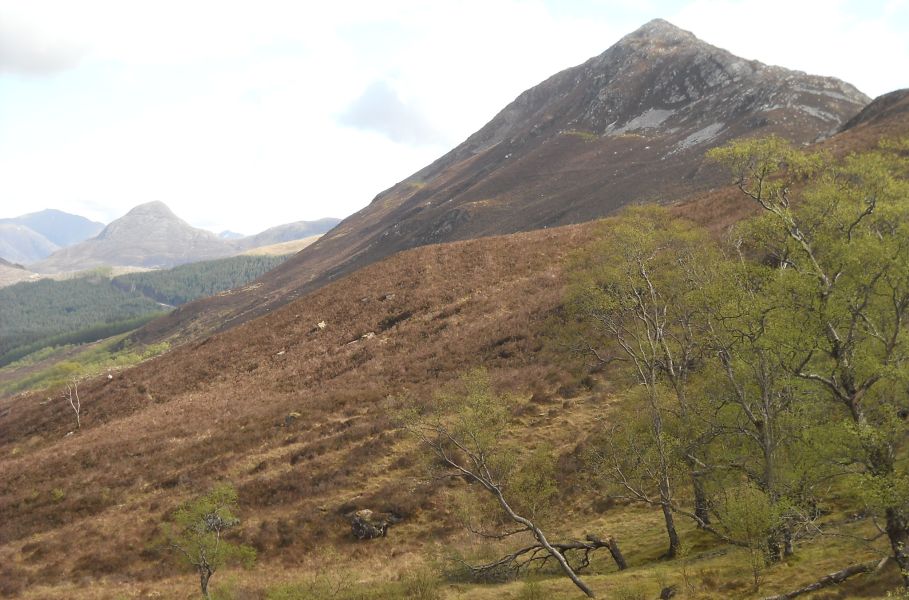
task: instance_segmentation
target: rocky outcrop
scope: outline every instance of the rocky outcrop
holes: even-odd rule
[[[369,509],[363,509],[357,511],[350,516],[351,530],[354,537],[360,540],[377,539],[375,538],[386,537],[388,528],[399,520],[392,515],[384,515],[376,513]]]

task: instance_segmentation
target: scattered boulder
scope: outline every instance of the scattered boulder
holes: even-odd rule
[[[391,523],[386,519],[382,518],[369,509],[362,509],[354,513],[351,519],[351,529],[353,536],[360,540],[374,539],[382,537],[386,537],[387,530]]]
[[[284,421],[284,427],[290,427],[298,419],[302,416],[300,412],[292,412],[285,416]]]

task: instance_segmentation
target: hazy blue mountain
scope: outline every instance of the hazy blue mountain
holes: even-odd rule
[[[0,219],[0,223],[13,223],[25,226],[40,234],[59,247],[65,247],[82,241],[95,236],[105,227],[103,223],[93,221],[81,216],[54,209],[47,209],[9,219]]]

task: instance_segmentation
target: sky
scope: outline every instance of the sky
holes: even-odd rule
[[[285,0],[0,0],[0,218],[55,207],[107,223],[138,204],[159,199],[194,226],[251,234],[282,223],[332,216],[342,218],[366,206],[377,194],[434,160],[475,132],[522,91],[601,52],[649,20],[660,17],[744,58],[847,80],[871,97],[909,86],[909,0],[610,0],[405,0],[312,2]]]

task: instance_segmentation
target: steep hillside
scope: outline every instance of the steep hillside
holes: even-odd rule
[[[870,100],[849,84],[830,78],[818,77],[739,58],[659,19],[633,32],[600,55],[556,75],[523,93],[484,127],[442,158],[377,196],[369,206],[349,218],[269,276],[254,296],[232,298],[230,305],[195,306],[175,315],[169,324],[158,324],[154,335],[171,335],[184,328],[211,329],[228,313],[234,322],[263,312],[367,264],[407,248],[428,244],[581,222],[604,216],[631,202],[679,200],[721,184],[718,171],[704,164],[703,155],[709,148],[740,136],[775,133],[802,144],[833,134]]]
[[[77,243],[95,236],[105,227],[103,223],[93,221],[81,216],[54,209],[46,209],[41,211],[24,215],[11,219],[0,219],[0,223],[6,222],[15,223],[26,226],[42,235],[59,247],[64,247]]]
[[[63,249],[43,260],[32,265],[33,269],[41,273],[52,273],[83,270],[101,266],[132,266],[165,268],[185,263],[224,257],[235,253],[231,245],[210,232],[195,228],[179,218],[162,202],[151,202],[136,207],[104,228],[97,237]]]
[[[169,571],[151,548],[157,522],[177,499],[196,492],[227,473],[238,483],[249,519],[246,533],[260,548],[263,564],[294,564],[310,552],[313,542],[346,544],[349,529],[342,514],[352,506],[394,508],[416,520],[422,504],[432,502],[435,485],[410,491],[399,483],[412,472],[408,462],[396,462],[401,435],[394,432],[383,398],[406,387],[415,391],[429,389],[464,367],[484,361],[503,382],[521,389],[530,372],[543,371],[541,329],[561,298],[563,257],[590,235],[590,228],[576,227],[417,249],[372,266],[260,320],[198,344],[186,346],[137,367],[81,385],[83,430],[67,437],[74,424],[62,401],[34,394],[0,402],[0,514],[17,516],[0,520],[0,562],[16,573],[6,572],[6,579],[53,584],[87,577],[86,584],[107,574],[151,583]],[[539,422],[548,431],[558,422],[567,436],[577,428],[566,424],[561,402],[546,392],[545,408],[552,414]],[[556,390],[569,379],[554,365],[550,386]]]

